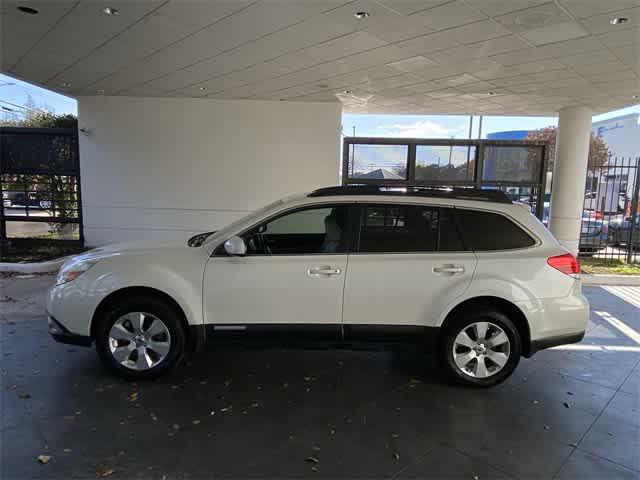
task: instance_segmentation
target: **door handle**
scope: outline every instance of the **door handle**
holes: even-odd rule
[[[439,266],[433,268],[433,272],[435,273],[447,275],[457,275],[461,274],[465,272],[464,266],[458,265],[448,264],[443,265]]]
[[[340,268],[328,266],[321,266],[319,267],[312,267],[308,269],[308,274],[312,276],[320,276],[324,277],[340,275],[342,271]]]

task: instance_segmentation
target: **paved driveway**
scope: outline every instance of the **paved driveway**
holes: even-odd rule
[[[542,352],[522,362],[511,379],[495,389],[476,391],[449,385],[438,376],[429,357],[406,354],[330,351],[223,351],[202,353],[174,374],[153,383],[129,383],[112,378],[100,366],[93,350],[56,344],[48,336],[42,308],[43,291],[53,277],[39,277],[28,279],[0,279],[2,412],[0,478],[145,478],[280,477],[517,478],[640,478],[640,288],[585,287],[593,309],[588,335],[582,345]],[[48,464],[39,464],[37,455],[50,455]]]

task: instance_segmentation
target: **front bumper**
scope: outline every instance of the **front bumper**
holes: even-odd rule
[[[48,318],[48,324],[49,332],[56,341],[61,343],[84,346],[91,346],[92,342],[92,338],[90,337],[71,333],[53,317],[49,315]]]

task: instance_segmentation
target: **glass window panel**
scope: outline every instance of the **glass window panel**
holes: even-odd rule
[[[351,144],[349,147],[349,178],[356,179],[387,180],[405,180],[407,177],[408,145],[379,145]]]
[[[457,181],[472,181],[474,178],[476,151],[476,146],[450,146],[418,145],[416,148],[416,162],[415,179],[421,181],[438,181],[442,180]]]
[[[539,146],[507,146],[487,145],[484,150],[484,157],[482,177],[484,181],[515,182],[538,182],[543,158],[542,156],[543,148]]]

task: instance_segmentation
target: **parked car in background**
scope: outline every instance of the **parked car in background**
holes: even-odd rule
[[[633,248],[640,248],[640,214],[636,214],[634,220],[633,231],[631,234],[632,217],[628,216],[621,219],[612,220],[609,224],[609,239],[610,243],[616,246],[623,245],[628,245],[630,241]],[[630,233],[632,236],[631,240],[629,237]]]
[[[580,254],[588,256],[592,255],[598,251],[607,247],[609,238],[609,226],[607,221],[603,220],[596,215],[588,215],[592,212],[585,212],[583,214],[580,236],[579,250]]]
[[[410,344],[435,351],[447,373],[459,382],[483,388],[504,381],[515,369],[521,356],[529,357],[541,349],[582,340],[589,316],[589,306],[582,292],[578,260],[533,216],[527,206],[512,203],[502,192],[469,189],[453,190],[421,189],[414,191],[391,191],[372,186],[356,187],[330,187],[279,201],[214,233],[201,234],[179,244],[136,243],[99,248],[69,259],[61,268],[46,301],[50,332],[57,341],[95,346],[102,361],[114,372],[131,379],[151,379],[178,365],[186,353],[206,343],[314,347],[393,348]]]

